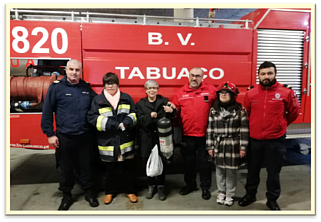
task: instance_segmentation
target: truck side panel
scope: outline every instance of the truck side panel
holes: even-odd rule
[[[102,78],[105,73],[110,72],[115,72],[120,78],[120,84],[121,90],[130,94],[136,102],[145,95],[143,87],[144,83],[149,79],[154,79],[160,86],[160,94],[172,99],[177,89],[185,84],[188,79],[188,71],[195,66],[203,68],[205,76],[205,81],[216,86],[223,81],[231,81],[241,88],[241,92],[239,100],[243,101],[245,90],[251,82],[252,39],[253,31],[244,29],[225,29],[178,27],[121,25],[107,24],[83,24],[82,29],[83,60],[84,72],[84,79],[92,84],[98,92],[102,90]]]

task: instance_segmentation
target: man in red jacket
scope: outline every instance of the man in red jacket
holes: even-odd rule
[[[260,170],[263,162],[265,161],[268,175],[266,185],[267,191],[266,193],[267,201],[266,205],[272,210],[281,210],[276,201],[281,192],[279,174],[282,167],[282,161],[285,157],[286,148],[285,144],[286,130],[287,126],[291,124],[296,119],[299,114],[299,104],[298,99],[294,91],[287,84],[281,84],[276,81],[276,66],[270,62],[263,62],[258,69],[258,75],[260,84],[249,87],[244,100],[244,105],[248,113],[250,134],[250,145],[247,156],[248,166],[248,170],[247,181],[245,187],[246,191],[246,195],[239,200],[239,206],[247,206],[256,200],[257,189],[260,181]]]
[[[195,67],[190,70],[189,77],[189,82],[179,89],[173,101],[173,103],[176,107],[182,121],[183,131],[183,144],[181,148],[181,153],[185,160],[185,174],[184,178],[186,185],[180,192],[181,195],[186,195],[195,190],[197,190],[196,177],[196,160],[198,156],[200,177],[202,192],[203,199],[207,200],[211,198],[210,188],[211,186],[212,164],[208,160],[209,156],[206,150],[206,136],[205,136],[207,125],[209,111],[213,104],[216,97],[216,88],[212,85],[203,82],[203,73],[202,69],[198,67]]]

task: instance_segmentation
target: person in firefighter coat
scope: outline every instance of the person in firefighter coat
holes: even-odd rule
[[[294,91],[287,84],[281,84],[276,81],[276,76],[277,72],[275,64],[268,62],[263,62],[258,69],[258,75],[260,83],[257,85],[249,87],[244,99],[244,105],[247,111],[249,120],[250,140],[250,146],[247,154],[248,170],[247,179],[245,187],[246,191],[246,195],[239,200],[239,205],[244,207],[256,201],[256,196],[257,190],[260,180],[260,172],[263,161],[266,163],[267,177],[266,188],[267,190],[266,195],[267,199],[266,206],[272,210],[281,210],[276,200],[280,197],[281,189],[279,175],[282,167],[282,163],[285,158],[286,149],[285,142],[286,132],[287,126],[291,124],[296,119],[299,114],[299,104],[298,99]]]
[[[118,76],[114,73],[109,72],[103,76],[103,84],[104,88],[101,94],[96,96],[93,100],[87,116],[89,123],[96,128],[96,137],[101,161],[104,163],[106,171],[106,179],[104,203],[108,204],[112,203],[114,191],[124,186],[126,195],[132,203],[136,203],[138,201],[133,189],[134,161],[134,134],[133,129],[136,123],[136,110],[135,105],[132,99],[128,94],[124,93],[119,90],[119,81]],[[120,185],[120,181],[124,182]]]
[[[237,96],[239,92],[237,88],[234,84],[227,81],[219,85],[217,89],[217,99],[214,104],[209,113],[206,140],[207,149],[209,154],[213,159],[216,166],[216,180],[218,189],[217,202],[219,204],[223,204],[227,206],[232,206],[234,202],[233,198],[236,193],[237,169],[245,164],[245,158],[243,158],[246,154],[249,138],[248,119],[247,121],[246,112],[242,105],[236,101]]]
[[[143,162],[146,169],[147,161],[152,149],[156,144],[160,147],[158,134],[157,125],[158,120],[165,116],[170,119],[174,117],[175,114],[174,109],[169,106],[171,104],[168,99],[158,94],[159,86],[157,82],[153,80],[148,80],[144,85],[147,96],[136,103],[137,112],[138,130],[138,137],[140,153]],[[162,174],[156,177],[148,177],[148,192],[146,196],[147,199],[151,199],[158,190],[158,196],[161,201],[166,199],[165,185],[166,163],[166,158],[161,155],[162,160],[164,168]]]

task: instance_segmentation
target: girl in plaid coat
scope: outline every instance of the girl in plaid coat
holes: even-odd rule
[[[233,83],[225,82],[220,84],[217,91],[217,99],[209,113],[208,124],[206,138],[207,149],[209,154],[215,162],[216,168],[216,178],[218,190],[217,203],[232,206],[234,202],[233,198],[236,192],[237,171],[241,166],[245,164],[245,158],[243,158],[246,154],[249,138],[248,120],[247,119],[245,110],[240,103],[235,100],[239,92],[236,86]]]

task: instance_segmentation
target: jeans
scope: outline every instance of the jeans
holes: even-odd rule
[[[234,197],[236,194],[237,174],[237,169],[233,169],[221,168],[217,166],[216,167],[216,176],[217,186],[219,191],[223,191],[226,195],[228,197]]]

